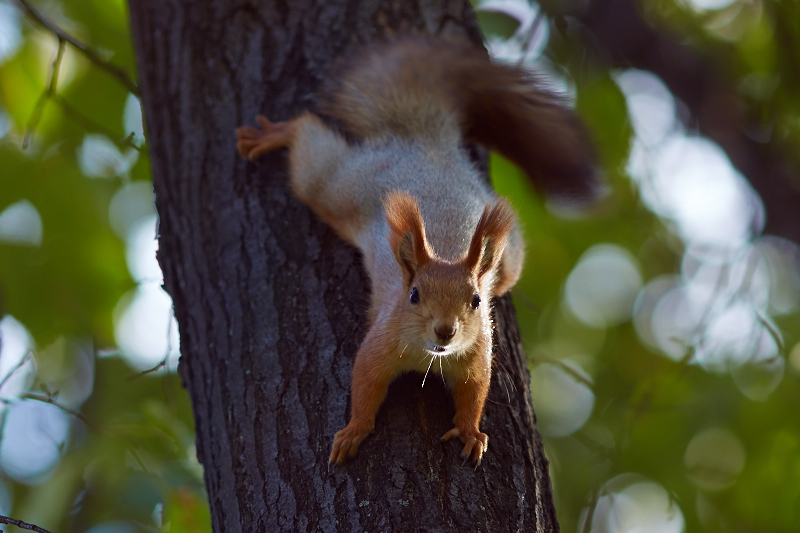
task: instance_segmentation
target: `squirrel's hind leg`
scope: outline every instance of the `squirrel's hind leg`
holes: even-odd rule
[[[290,185],[297,198],[310,207],[320,219],[332,227],[342,238],[355,245],[357,236],[372,216],[371,210],[380,209],[380,194],[368,195],[369,180],[365,172],[347,165],[354,159],[355,150],[339,134],[327,127],[319,117],[308,111],[295,118],[284,122],[271,122],[264,116],[256,117],[261,129],[248,126],[237,128],[237,150],[242,157],[253,160],[265,153],[286,147],[290,148],[289,157]]]

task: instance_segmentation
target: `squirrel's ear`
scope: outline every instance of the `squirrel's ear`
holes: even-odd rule
[[[416,275],[417,271],[431,260],[432,253],[426,239],[424,225],[417,202],[410,194],[402,192],[391,192],[384,201],[386,218],[391,230],[389,237],[389,245],[403,271],[404,284],[409,285]]]
[[[508,236],[514,225],[515,217],[513,209],[506,199],[500,199],[492,208],[488,203],[477,225],[464,261],[466,268],[473,272],[480,282],[485,275],[496,267],[500,260],[506,245]]]

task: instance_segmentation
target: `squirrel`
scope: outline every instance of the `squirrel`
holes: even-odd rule
[[[238,153],[250,161],[267,152],[289,147],[289,182],[293,193],[344,240],[360,249],[371,284],[369,329],[356,355],[352,372],[350,421],[334,437],[329,463],[342,464],[374,429],[375,418],[394,378],[409,371],[440,372],[452,388],[455,407],[453,426],[440,440],[459,438],[464,445],[460,456],[478,466],[488,446],[488,436],[478,429],[490,383],[492,360],[491,298],[506,293],[520,277],[525,252],[514,208],[491,189],[470,157],[465,142],[475,142],[498,151],[523,168],[539,187],[561,198],[578,199],[591,195],[596,186],[593,152],[578,117],[522,68],[493,62],[484,51],[469,44],[440,37],[415,36],[370,46],[351,56],[321,94],[320,111],[339,127],[329,127],[318,115],[307,111],[286,122],[272,122],[262,115],[256,119],[261,129],[243,125],[236,130]]]

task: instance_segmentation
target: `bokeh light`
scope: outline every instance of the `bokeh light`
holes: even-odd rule
[[[30,201],[23,199],[12,204],[4,209],[0,214],[0,242],[6,242],[20,245],[41,246],[43,235],[43,226],[40,214],[36,208]]]
[[[19,11],[12,6],[4,3],[0,3],[0,65],[14,54],[15,54],[20,45],[22,37],[20,29],[20,22]]]
[[[637,140],[645,146],[657,145],[669,134],[676,130],[676,106],[672,94],[660,79],[648,72],[635,69],[629,69],[616,74],[614,79],[626,95],[629,117],[636,133]]]
[[[37,401],[24,400],[14,402],[8,405],[3,428],[3,438],[0,442],[0,466],[5,474],[19,482],[35,484],[41,483],[59,461],[69,433],[69,416],[56,406]]]
[[[132,181],[122,185],[113,196],[109,204],[109,220],[111,228],[120,239],[127,239],[132,228],[143,220],[155,215],[154,196],[152,183],[148,181]]]
[[[615,79],[626,98],[629,113],[635,136],[628,167],[629,174],[638,182],[644,203],[657,214],[673,222],[675,230],[687,243],[736,248],[761,231],[764,219],[763,207],[745,179],[734,169],[727,156],[716,144],[704,138],[685,134],[676,119],[674,99],[661,80],[649,72],[632,69],[616,74]]]
[[[171,298],[157,283],[143,283],[122,297],[115,311],[115,338],[121,354],[133,367],[142,370],[154,367],[164,360],[168,358],[168,368],[174,369],[179,355],[179,341],[177,324],[173,315]]]
[[[724,428],[710,428],[697,433],[688,444],[684,456],[684,462],[690,479],[700,488],[707,491],[719,491],[732,485],[744,467],[746,456],[744,447],[736,435]]]
[[[592,247],[583,254],[565,282],[564,298],[569,310],[580,320],[591,327],[602,328],[618,325],[630,318],[635,300],[642,285],[642,280],[636,260],[626,249],[615,245],[601,244]]]
[[[148,182],[131,182],[121,187],[112,199],[109,209],[109,219],[114,232],[124,237],[126,245],[126,261],[131,277],[140,284],[121,298],[114,312],[115,336],[120,355],[135,368],[142,370],[151,369],[165,360],[167,369],[174,370],[179,356],[179,337],[177,323],[174,317],[171,297],[161,288],[163,275],[156,257],[158,248],[157,229],[158,220],[153,203],[152,185]]]
[[[531,383],[537,415],[537,425],[543,435],[551,437],[563,437],[573,433],[582,427],[590,417],[594,407],[595,397],[590,385],[589,379],[577,365],[568,361],[564,361],[560,364],[544,363],[537,366],[531,371]]]
[[[541,56],[547,45],[550,28],[549,20],[544,15],[537,4],[526,0],[482,0],[475,5],[475,10],[479,12],[500,13],[514,20],[518,24],[512,36],[495,35],[489,31],[486,36],[486,45],[492,57],[498,60],[513,63],[524,63],[529,64],[535,61]]]
[[[95,360],[93,343],[87,338],[77,340],[61,336],[49,345],[37,350],[37,356],[40,360],[48,362],[39,367],[37,377],[40,382],[47,384],[48,388],[56,393],[59,404],[75,409],[79,409],[82,403],[91,395],[94,386]]]
[[[36,371],[35,359],[32,357],[31,350],[33,346],[33,341],[27,329],[11,315],[5,315],[0,322],[0,380],[2,387],[0,391],[0,399],[12,399],[17,397],[32,385]],[[6,406],[0,402],[0,413]]]
[[[651,156],[648,166],[650,172],[644,176],[638,176],[644,201],[656,213],[673,221],[679,235],[687,242],[714,246],[733,247],[740,246],[760,231],[763,221],[763,209],[745,179],[734,169],[726,155],[716,144],[703,138],[675,134],[668,137]],[[631,167],[631,172],[635,178],[640,169]]]
[[[0,480],[0,515],[8,516],[12,508],[13,502],[13,496],[7,484]]]
[[[740,0],[685,0],[688,5],[699,11],[721,10]]]
[[[123,127],[126,134],[133,134],[132,141],[138,145],[144,143],[145,139],[142,113],[139,98],[132,94],[129,94],[124,107],[123,116]]]
[[[768,283],[769,289],[769,313],[774,316],[778,316],[796,312],[800,303],[800,246],[788,240],[772,236],[765,236],[758,239],[754,245],[754,252],[763,263],[769,279]]]
[[[623,474],[610,480],[601,490],[591,518],[591,533],[682,533],[685,529],[685,521],[681,508],[661,485],[648,480],[642,476],[634,474]],[[585,510],[582,519],[584,523],[587,519],[589,510]]]
[[[82,144],[78,151],[78,162],[82,173],[88,177],[97,178],[105,178],[126,177],[138,158],[139,152],[132,148],[127,149],[124,154],[107,136],[100,134],[86,134]]]
[[[674,360],[680,360],[683,356],[688,342],[687,337],[691,337],[692,320],[684,320],[687,316],[686,311],[680,308],[682,303],[681,293],[671,294],[675,289],[681,285],[681,280],[679,276],[670,274],[657,277],[650,281],[639,293],[634,305],[633,324],[638,335],[645,345],[654,349]]]
[[[132,277],[138,282],[152,282],[160,284],[163,280],[163,275],[159,266],[156,255],[158,248],[158,243],[156,236],[158,219],[156,215],[152,215],[137,221],[129,230],[126,239],[126,262]]]
[[[635,307],[634,325],[642,341],[673,360],[687,359],[711,372],[730,372],[734,382],[746,397],[763,401],[780,383],[786,366],[781,356],[782,338],[770,315],[789,312],[796,307],[800,291],[799,254],[796,246],[781,239],[760,236],[765,220],[763,205],[744,178],[734,169],[725,153],[714,143],[704,138],[686,135],[676,119],[674,98],[656,76],[643,71],[627,70],[616,75],[615,79],[625,95],[635,135],[628,171],[638,184],[644,203],[668,223],[669,227],[686,245],[680,276],[663,276],[650,281],[638,295]]]

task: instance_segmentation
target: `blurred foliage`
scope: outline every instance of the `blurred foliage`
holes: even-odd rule
[[[746,104],[748,113],[765,124],[775,128],[777,136],[785,138],[788,146],[796,146],[800,141],[800,12],[800,3],[790,0],[733,2],[720,9],[701,11],[694,10],[689,2],[655,2],[642,4],[646,15],[657,27],[678,33],[699,50],[714,57],[715,61],[735,83],[733,88]],[[800,154],[790,153],[785,155],[800,162]]]
[[[115,531],[210,531],[210,519],[202,481],[202,470],[195,457],[193,420],[188,398],[175,373],[163,370],[140,376],[115,353],[114,311],[124,294],[137,285],[127,270],[125,240],[113,232],[109,220],[111,199],[126,183],[151,179],[147,153],[133,152],[122,120],[129,93],[117,79],[93,65],[70,45],[65,47],[53,98],[41,100],[50,81],[59,43],[54,35],[24,15],[14,2],[0,2],[0,15],[19,23],[22,38],[15,45],[12,32],[0,28],[0,53],[7,45],[12,51],[0,60],[0,213],[22,199],[32,203],[41,220],[42,236],[39,246],[0,240],[0,315],[9,314],[25,326],[34,339],[37,375],[29,390],[80,412],[87,424],[70,416],[71,430],[57,465],[46,473],[20,482],[7,475],[1,478],[10,490],[10,507],[3,506],[2,513],[56,531],[83,531],[102,526]],[[125,3],[121,0],[71,0],[33,4],[50,20],[135,78],[135,66]],[[92,388],[89,398],[74,400],[67,390],[74,375],[68,353],[51,347],[71,338],[95,347],[94,375],[82,378]],[[134,153],[135,162],[131,168],[115,169],[113,158],[108,170],[88,176],[81,155],[87,134],[102,135],[123,154]],[[27,149],[21,149],[26,130],[43,101],[42,113]],[[0,393],[9,410],[22,402],[36,402],[29,398],[9,398],[10,383]],[[2,439],[21,439],[26,437],[3,430]]]
[[[120,531],[208,531],[210,521],[194,447],[193,423],[188,399],[176,375],[164,367],[139,375],[115,349],[114,316],[137,283],[127,269],[125,236],[114,230],[108,216],[112,198],[126,184],[151,180],[146,148],[131,140],[123,119],[130,94],[115,78],[66,45],[52,97],[44,100],[59,46],[55,36],[23,15],[16,3],[0,0],[0,15],[19,23],[21,38],[15,46],[13,31],[0,26],[0,65],[0,213],[23,199],[33,205],[41,221],[41,242],[14,242],[0,235],[0,315],[12,315],[32,335],[36,374],[12,397],[3,374],[0,395],[7,408],[44,398],[81,412],[83,421],[70,416],[71,430],[54,468],[32,479],[15,480],[9,471],[1,479],[11,492],[2,512],[56,531],[84,531],[103,525]],[[800,422],[795,411],[800,402],[800,322],[797,310],[774,317],[776,335],[782,335],[786,373],[775,389],[757,402],[743,394],[733,373],[709,371],[694,361],[695,346],[688,345],[683,359],[668,358],[643,342],[630,320],[601,328],[578,321],[565,304],[565,281],[588,249],[601,242],[628,251],[645,284],[663,275],[678,274],[684,261],[684,243],[641,202],[638,186],[626,173],[634,135],[625,96],[606,66],[589,62],[565,29],[570,23],[536,16],[527,23],[550,25],[551,39],[540,63],[565,83],[596,141],[605,176],[613,194],[590,217],[557,216],[543,204],[516,168],[497,156],[491,160],[495,186],[518,206],[525,229],[528,257],[525,275],[514,292],[525,345],[535,376],[558,376],[593,403],[574,429],[548,430],[547,402],[534,392],[551,467],[562,531],[627,531],[624,522],[615,528],[580,526],[587,515],[596,516],[634,489],[678,507],[688,531],[796,531],[800,520]],[[678,33],[699,52],[711,55],[733,71],[743,106],[796,145],[800,140],[800,4],[789,0],[739,0],[718,9],[700,10],[681,0],[642,3],[652,25]],[[39,4],[48,18],[134,78],[135,66],[125,3],[121,0],[56,0]],[[118,152],[108,170],[91,170],[82,159],[88,135],[102,135]],[[91,347],[90,395],[67,394],[77,373],[71,344]],[[485,9],[480,17],[488,32],[510,37],[519,23],[499,9]],[[42,113],[27,149],[21,149],[26,131],[43,102]],[[708,447],[721,461],[708,463]],[[21,438],[3,431],[2,439]]]
[[[510,196],[522,215],[528,249],[524,276],[514,291],[525,347],[533,365],[535,406],[549,459],[562,531],[664,531],[796,531],[800,522],[800,492],[795,481],[800,463],[800,420],[797,416],[800,342],[800,317],[795,303],[794,311],[774,317],[784,348],[778,357],[791,359],[777,389],[759,400],[749,399],[741,390],[742,381],[760,379],[748,368],[718,373],[695,363],[695,345],[688,345],[682,360],[672,360],[642,341],[630,321],[603,330],[586,326],[574,317],[564,299],[564,281],[587,248],[599,242],[612,243],[632,252],[645,284],[665,274],[681,273],[686,248],[667,222],[643,207],[636,184],[627,175],[632,130],[624,97],[606,66],[592,62],[603,53],[583,50],[571,20],[554,20],[544,61],[574,91],[576,106],[592,130],[613,196],[587,219],[572,220],[553,217],[534,199],[519,171],[497,157],[491,171],[497,190]],[[800,75],[797,58],[800,47],[800,3],[788,1],[735,1],[719,9],[702,10],[685,1],[641,2],[645,17],[657,29],[674,33],[725,71],[746,113],[769,125],[786,147],[800,145]],[[537,387],[537,370],[554,364],[570,373],[577,369],[574,382],[590,385],[594,402],[591,416],[579,430],[563,436],[546,425],[550,398]],[[620,505],[617,515],[586,525],[586,512],[600,513],[602,499],[612,493],[625,505],[613,484],[633,473],[662,486],[683,514],[683,529],[679,521],[644,520]],[[693,465],[690,450],[706,431],[722,427],[730,436],[713,443],[701,462]],[[724,449],[727,441],[743,448],[742,465],[724,463],[738,452]],[[797,168],[798,152],[790,149],[779,156]],[[509,30],[493,19],[492,26],[507,34]],[[778,291],[797,288],[778,286]]]

